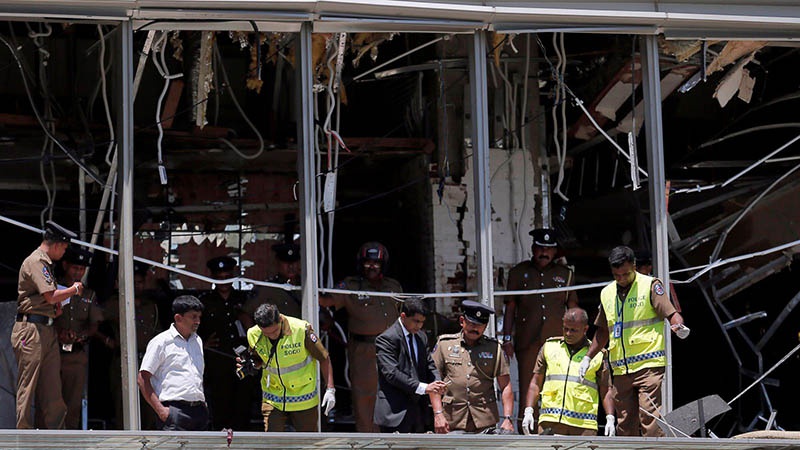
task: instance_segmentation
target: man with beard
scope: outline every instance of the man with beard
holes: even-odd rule
[[[510,434],[514,431],[512,416],[513,412],[513,393],[510,381],[508,360],[497,340],[483,335],[491,316],[494,312],[491,308],[476,301],[463,300],[461,306],[463,312],[459,320],[462,329],[461,333],[441,335],[432,353],[432,358],[443,381],[448,384],[445,395],[440,399],[437,393],[431,396],[434,409],[434,425],[436,433],[456,432],[477,433]],[[499,419],[496,395],[494,385],[495,378],[500,389],[504,415],[500,430],[495,429]]]
[[[345,309],[349,319],[349,337],[348,352],[349,374],[352,387],[352,400],[357,432],[379,432],[379,428],[374,424],[373,419],[378,383],[375,338],[399,319],[398,302],[389,297],[373,297],[363,294],[319,296],[320,306]],[[384,276],[389,260],[388,250],[379,242],[367,242],[361,246],[357,255],[357,267],[359,275],[345,278],[336,288],[346,290],[402,293],[402,287],[396,280]]]
[[[140,391],[145,400],[152,408],[158,416],[157,428],[166,431],[206,431],[209,415],[203,387],[204,360],[202,340],[197,334],[204,305],[195,297],[188,295],[176,297],[172,305],[174,322],[169,329],[159,334],[151,340],[144,355],[137,380]]]
[[[561,318],[566,310],[578,306],[578,299],[575,291],[531,294],[506,297],[503,331],[504,339],[503,348],[507,356],[511,358],[516,355],[518,362],[519,386],[520,399],[524,398],[530,384],[536,359],[542,345],[548,338],[561,335]],[[565,287],[573,284],[574,278],[572,268],[554,262],[558,252],[558,246],[553,229],[542,228],[533,230],[529,233],[533,238],[532,259],[518,264],[508,273],[507,291],[517,291]],[[522,410],[517,413],[522,417]]]
[[[246,300],[246,294],[233,288],[232,283],[215,283],[214,290],[203,295],[200,299],[204,306],[204,324],[199,333],[204,342],[205,362],[208,369],[205,374],[205,384],[214,388],[208,390],[208,401],[211,414],[211,430],[230,428],[237,430],[245,430],[249,428],[250,417],[250,408],[242,407],[249,404],[253,387],[251,380],[241,381],[236,377],[236,365],[234,349],[241,345],[247,346],[246,332],[242,320],[244,315],[243,306]],[[228,255],[210,259],[207,264],[213,278],[221,281],[235,277],[236,260]]]
[[[529,389],[525,393],[521,393],[521,405],[525,405],[522,426],[525,435],[534,432],[535,423],[533,407],[541,395],[542,407],[540,412],[538,434],[543,434],[597,436],[597,418],[598,406],[601,398],[606,414],[604,436],[615,436],[615,424],[614,407],[610,376],[610,371],[604,358],[605,352],[598,353],[590,362],[589,368],[582,378],[578,375],[578,369],[583,358],[587,353],[591,343],[585,335],[588,328],[588,317],[586,311],[580,308],[571,308],[563,315],[563,336],[554,337],[547,340],[538,355]]]

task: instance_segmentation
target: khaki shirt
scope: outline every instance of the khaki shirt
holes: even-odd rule
[[[70,299],[69,303],[62,307],[62,314],[55,320],[55,324],[58,328],[72,331],[79,335],[86,335],[92,325],[96,325],[103,320],[103,314],[100,308],[96,302],[95,293],[91,288],[84,288],[80,295],[73,295]]]
[[[533,294],[507,297],[506,303],[512,302],[516,304],[514,323],[514,343],[516,349],[524,349],[529,347],[535,342],[543,343],[547,338],[562,335],[562,320],[569,303],[577,304],[578,300],[576,291],[569,291],[544,294]],[[574,278],[572,270],[566,266],[555,264],[548,265],[541,271],[530,261],[525,261],[515,266],[509,273],[507,291],[556,288],[574,285]]]
[[[450,382],[447,392],[442,399],[444,414],[452,430],[477,431],[497,424],[499,420],[497,401],[494,386],[494,378],[509,375],[509,363],[497,340],[483,335],[474,346],[470,347],[463,338],[463,333],[441,335],[432,353],[432,358],[444,382]],[[473,430],[467,429],[469,415],[477,429]]]
[[[159,321],[158,308],[156,302],[146,295],[142,295],[135,300],[134,320],[136,328],[137,350],[139,354],[143,355],[150,340],[163,330],[162,329]],[[105,317],[110,323],[112,327],[116,341],[120,343],[119,302],[119,297],[115,294],[107,299],[106,306]]]
[[[658,316],[662,318],[668,318],[677,311],[674,306],[670,301],[667,295],[661,280],[654,278],[651,286],[650,301]],[[606,315],[601,303],[599,306],[599,311],[594,323],[596,326],[608,330],[608,324]],[[623,288],[617,285],[617,296],[624,299],[627,295],[631,285]]]
[[[350,295],[334,295],[334,304],[337,309],[344,308],[349,316],[348,325],[350,333],[361,335],[376,336],[388,329],[399,317],[399,302],[389,297],[371,297],[367,295],[354,294]],[[361,277],[348,277],[337,285],[336,289],[402,293],[402,288],[399,282],[391,278],[384,277],[379,286],[373,286]]]
[[[20,268],[18,280],[18,303],[17,312],[21,314],[37,314],[55,318],[56,309],[55,305],[47,303],[42,293],[53,292],[58,289],[53,274],[52,261],[45,251],[37,247],[23,262]]]

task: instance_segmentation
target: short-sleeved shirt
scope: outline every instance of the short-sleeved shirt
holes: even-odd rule
[[[669,300],[661,280],[654,278],[651,286],[650,301],[658,316],[662,318],[668,318],[677,311]],[[607,317],[601,303],[599,307],[599,311],[594,323],[597,326],[604,329],[608,329]],[[624,288],[617,284],[617,294],[619,298],[625,298],[630,290],[631,284]]]
[[[311,324],[307,324],[305,334],[304,347],[311,357],[319,361],[324,361],[329,357],[328,353],[321,341],[315,334]],[[282,324],[282,335],[286,336],[290,335],[292,331],[288,321],[284,320]],[[253,354],[258,354],[254,352]]]
[[[467,429],[469,415],[478,430],[497,424],[499,418],[494,383],[495,378],[509,375],[509,363],[497,340],[483,335],[474,346],[469,346],[464,339],[462,333],[441,335],[432,353],[432,359],[444,382],[451,381],[446,394],[442,400],[449,415],[447,418],[451,429],[456,430],[476,431]]]
[[[605,354],[605,350],[602,350],[604,353],[603,363],[600,367],[597,372],[598,387],[603,391],[611,386],[611,372],[609,369],[607,358]],[[535,374],[539,374],[546,375],[547,371],[547,364],[544,351],[544,346],[539,350],[533,372]],[[579,348],[576,352],[581,350],[581,348],[587,347],[590,345],[590,341],[586,339],[583,347]]]
[[[515,348],[520,349],[528,348],[535,342],[543,343],[547,338],[562,335],[562,318],[569,304],[577,304],[578,300],[576,291],[533,294],[514,296],[508,296],[505,302],[512,302],[516,304],[514,323],[514,336]],[[509,273],[507,285],[507,290],[511,291],[556,288],[571,286],[574,282],[572,270],[568,267],[558,264],[551,264],[539,270],[531,260],[516,265]]]
[[[67,304],[62,306],[62,314],[55,320],[55,324],[58,328],[72,331],[79,334],[84,334],[88,332],[91,326],[95,325],[103,320],[103,314],[96,302],[95,293],[91,288],[84,288],[80,294],[71,296]]]
[[[159,334],[149,342],[139,371],[152,373],[151,382],[152,386],[160,401],[204,401],[203,381],[204,365],[202,339],[195,333],[191,334],[188,339],[184,339],[173,324],[169,329]]]
[[[334,295],[336,308],[343,308],[347,311],[349,331],[354,334],[369,336],[377,336],[390,327],[399,317],[398,302],[391,297],[373,297],[361,294],[352,294],[348,295]],[[363,278],[354,276],[346,278],[337,285],[337,289],[363,291],[402,293],[402,288],[399,282],[391,278],[384,277],[378,286],[374,286]]]
[[[54,304],[48,304],[42,293],[53,292],[58,288],[53,275],[52,260],[42,248],[36,248],[23,262],[19,271],[18,284],[17,312],[23,314],[37,314],[55,318],[56,310]]]

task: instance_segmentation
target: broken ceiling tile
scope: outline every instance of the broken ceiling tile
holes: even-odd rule
[[[751,76],[749,71],[745,68],[742,72],[742,76],[740,84],[739,89],[738,97],[746,103],[750,103],[752,96],[755,83],[755,78]]]
[[[717,99],[721,107],[725,107],[729,101],[738,91],[742,81],[744,66],[754,58],[755,51],[748,56],[740,59],[733,68],[730,69],[719,83],[714,93],[713,97]]]
[[[763,41],[729,41],[725,46],[716,59],[709,64],[706,71],[706,75],[712,74],[735,62],[746,55],[750,54],[752,60],[752,54],[764,47],[769,42]]]
[[[619,80],[611,88],[607,93],[600,101],[595,108],[596,111],[611,120],[616,120],[616,112],[630,97],[635,87],[630,84]]]
[[[661,101],[665,99],[681,85],[697,68],[693,66],[684,66],[673,70],[661,79],[660,87],[661,89]],[[637,136],[644,122],[644,101],[640,101],[636,106],[632,114],[630,113],[617,125],[616,129],[623,133],[633,132]],[[633,117],[636,116],[636,130],[633,129]]]

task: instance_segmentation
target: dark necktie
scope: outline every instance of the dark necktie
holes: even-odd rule
[[[417,356],[414,347],[414,335],[409,333],[408,338],[410,357],[415,368],[417,368],[418,364],[417,363]]]

